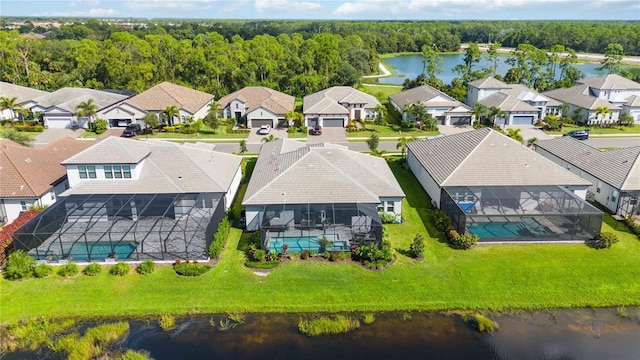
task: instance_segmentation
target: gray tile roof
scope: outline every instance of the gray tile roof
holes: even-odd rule
[[[303,113],[308,114],[347,114],[348,110],[338,103],[350,102],[348,103],[364,103],[366,109],[372,109],[381,104],[374,96],[370,95],[348,86],[336,86],[305,96],[303,102]]]
[[[389,99],[400,107],[410,104],[421,103],[427,107],[431,106],[434,107],[438,106],[449,107],[456,107],[464,104],[428,85],[425,85],[407,90],[390,96]]]
[[[17,85],[5,82],[0,82],[0,96],[3,97],[12,98],[17,97],[17,103],[22,103],[29,100],[48,94],[49,92],[22,86]]]
[[[537,113],[539,110],[535,107],[524,101],[519,100],[516,96],[503,92],[497,92],[477,102],[484,105],[489,108],[496,107],[503,111],[508,112],[533,112]]]
[[[149,155],[150,149],[148,145],[143,142],[119,137],[111,136],[97,143],[85,150],[70,158],[63,161],[62,164],[66,165],[73,164],[94,164],[98,158],[101,164],[135,164]]]
[[[565,102],[585,109],[594,110],[600,107],[607,107],[611,110],[620,109],[620,108],[603,99],[590,95],[589,88],[587,85],[579,85],[569,88],[561,88],[541,93],[543,95],[555,99],[561,102]]]
[[[433,139],[410,142],[407,146],[410,151],[440,186],[515,186],[538,185],[569,185],[588,186],[590,183],[566,170],[540,155],[530,150],[518,142],[488,128]]]
[[[259,107],[262,107],[277,115],[283,115],[289,111],[293,111],[295,107],[295,97],[269,88],[257,86],[249,86],[218,99],[218,103],[221,108],[225,108],[229,103],[235,99],[238,99],[245,103],[247,108],[251,111]]]
[[[155,141],[144,142],[135,140],[125,140],[132,142],[136,142],[148,148],[149,155],[145,160],[138,180],[126,180],[115,182],[111,180],[86,180],[65,192],[64,195],[81,194],[154,193],[199,193],[203,192],[226,193],[241,164],[242,157],[210,150],[198,146],[177,144],[169,142]],[[109,164],[101,160],[93,164]]]
[[[175,106],[179,109],[183,109],[193,114],[207,105],[214,99],[213,95],[200,91],[179,85],[168,82],[163,82],[127,100],[127,103],[139,109],[147,111],[160,111],[169,106]]]
[[[106,91],[83,88],[66,87],[33,99],[32,100],[46,109],[53,107],[57,107],[63,109],[72,113],[76,113],[76,107],[80,102],[87,101],[90,99],[97,105],[99,110],[119,102],[128,98],[128,96]]]
[[[616,89],[621,90],[640,89],[640,84],[631,80],[616,74],[610,74],[597,77],[588,78],[582,79],[577,81],[577,83],[583,84],[596,89],[607,90]]]
[[[293,140],[279,139],[263,145],[243,201],[243,205],[261,205],[287,203],[291,204],[322,203],[378,203],[380,197],[404,197],[402,190],[384,159],[352,151],[343,146],[326,143],[306,146]]]
[[[568,137],[563,137],[555,139],[545,140],[536,142],[536,147],[547,151],[555,155],[563,160],[605,182],[621,190],[640,190],[640,146],[631,147],[605,151],[594,148],[578,140]]]
[[[632,95],[632,96],[626,98],[627,102],[626,101],[625,106],[634,107],[640,107],[640,96],[636,95]]]
[[[472,86],[479,89],[508,89],[512,86],[503,82],[492,77],[486,77],[488,78],[479,79],[468,83],[468,85]]]

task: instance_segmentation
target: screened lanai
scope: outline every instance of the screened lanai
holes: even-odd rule
[[[74,195],[63,197],[14,233],[14,246],[27,252],[38,260],[56,261],[61,260],[84,261],[99,261],[109,258],[121,260],[173,260],[177,258],[204,259],[208,257],[208,249],[218,225],[224,214],[223,194],[213,193],[192,193],[190,194],[156,194]]]
[[[441,190],[441,208],[452,220],[453,227],[460,233],[469,233],[478,235],[481,241],[561,241],[574,240],[581,241],[594,239],[600,231],[603,219],[603,213],[568,190],[560,186],[476,186],[474,187],[446,187]]]
[[[382,224],[375,204],[361,204],[351,203],[349,204],[292,204],[270,205],[264,206],[262,213],[261,227],[262,243],[264,248],[269,250],[282,251],[283,244],[288,244],[288,252],[313,251],[348,251],[352,244],[363,244],[373,242],[380,242],[382,237]],[[321,246],[320,240],[324,238],[329,242],[327,246]]]

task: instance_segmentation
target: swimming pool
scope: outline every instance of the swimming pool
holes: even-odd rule
[[[288,244],[288,253],[300,253],[305,250],[320,252],[320,246],[319,241],[320,237],[280,237],[276,238],[271,238],[266,246],[268,251],[274,250],[281,253],[283,244]],[[327,240],[333,241],[333,245],[326,248],[327,251],[350,251],[347,241],[333,240],[334,237],[327,236]]]
[[[76,242],[69,249],[65,249],[64,254],[71,256],[72,260],[77,261],[98,261],[106,259],[112,251],[117,255],[117,259],[128,259],[137,247],[137,242],[122,242],[113,244],[113,250],[110,242],[90,242],[86,243],[82,242]]]
[[[481,238],[508,238],[531,237],[535,235],[544,235],[552,232],[546,227],[541,225],[533,218],[528,218],[527,221],[519,222],[495,222],[473,223],[467,224],[467,230],[471,233],[476,235]]]

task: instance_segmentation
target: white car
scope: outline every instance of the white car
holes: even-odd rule
[[[258,130],[258,134],[262,135],[266,135],[269,134],[270,130],[271,130],[271,126],[269,125],[261,125],[260,129]]]

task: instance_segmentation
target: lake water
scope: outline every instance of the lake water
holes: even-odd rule
[[[509,315],[490,315],[501,327],[494,335],[478,333],[459,316],[436,313],[392,313],[377,314],[373,325],[362,325],[359,329],[347,334],[317,338],[304,337],[297,329],[298,320],[310,315],[285,314],[247,315],[245,323],[223,331],[219,327],[220,316],[203,316],[178,319],[174,330],[162,331],[155,321],[130,321],[130,335],[117,346],[137,350],[147,350],[155,360],[172,359],[356,359],[380,360],[415,358],[442,359],[597,359],[640,360],[640,308],[626,308],[627,318],[623,318],[613,309],[585,309],[521,312]],[[5,359],[23,359],[38,358],[32,354],[6,354]]]
[[[390,58],[384,60],[396,67],[395,76],[378,79],[380,84],[396,84],[401,85],[407,79],[414,79],[423,71],[423,56],[419,54],[410,54],[406,55],[400,55]],[[446,84],[450,84],[453,78],[461,76],[452,70],[455,66],[463,64],[463,54],[447,54],[441,55],[444,63],[442,67],[443,72],[437,76]],[[584,73],[586,77],[592,77],[604,74],[595,70],[600,64],[574,64],[574,66]],[[511,67],[511,66],[505,63],[509,56],[498,56],[497,73],[504,76]],[[487,55],[483,54],[481,61],[474,68],[478,69],[488,67],[491,65]],[[556,70],[558,77],[560,72]]]

